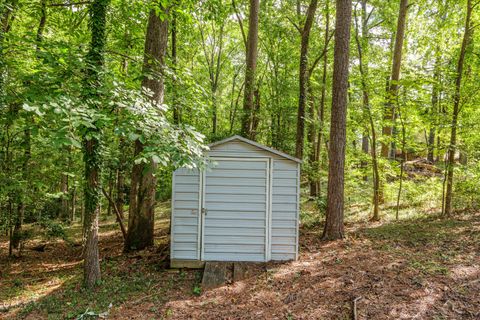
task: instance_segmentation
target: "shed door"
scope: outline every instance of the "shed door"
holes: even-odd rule
[[[202,260],[211,261],[266,261],[268,256],[269,196],[270,165],[268,158],[231,159],[223,158],[216,158],[217,165],[204,173],[203,202],[203,213]]]

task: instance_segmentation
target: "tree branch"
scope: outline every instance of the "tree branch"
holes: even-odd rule
[[[93,3],[90,1],[80,1],[82,2],[68,3],[55,3],[47,5],[50,7],[67,7],[83,5],[87,5]]]
[[[309,77],[311,75],[321,59],[328,51],[328,47],[329,43],[332,38],[334,34],[334,32],[332,32],[329,36],[329,37],[326,43],[325,44],[323,51],[320,54],[314,61],[311,67],[309,68],[308,73]]]
[[[291,18],[287,17],[287,18],[297,30],[300,34],[302,34],[302,30],[300,28]]]
[[[242,36],[244,43],[246,49],[247,46],[247,38],[245,34],[245,32],[241,18],[236,5],[235,0],[232,0],[232,5],[239,24],[240,26]]]
[[[127,234],[126,230],[124,225],[119,211],[118,208],[115,203],[105,190],[104,188],[101,188],[101,190],[104,196],[105,196],[112,206],[113,207],[117,217],[117,220],[120,226],[124,240],[126,240]]]

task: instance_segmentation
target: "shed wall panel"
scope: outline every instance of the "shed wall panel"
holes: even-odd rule
[[[296,162],[289,160],[273,160],[272,195],[272,226],[271,249],[271,260],[286,260],[295,259],[297,247],[297,232],[298,190],[299,167]]]
[[[180,168],[175,171],[172,186],[172,218],[171,253],[171,259],[182,259],[195,260],[199,258],[199,202],[200,175],[199,170]]]

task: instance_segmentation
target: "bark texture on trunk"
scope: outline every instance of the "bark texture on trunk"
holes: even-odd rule
[[[257,49],[258,43],[258,29],[259,7],[259,0],[250,0],[249,24],[249,28],[247,37],[246,56],[245,81],[243,109],[242,124],[242,135],[248,138],[252,138],[254,111],[255,113],[254,97],[256,82]]]
[[[453,188],[453,181],[457,136],[457,132],[458,118],[460,109],[461,91],[464,63],[467,49],[472,35],[471,22],[471,17],[473,9],[472,0],[467,0],[467,7],[465,23],[465,28],[461,47],[457,65],[457,72],[455,84],[455,89],[453,105],[453,109],[451,127],[451,133],[447,159],[447,169],[446,190],[444,210],[444,215],[450,215],[452,212]]]
[[[308,73],[308,54],[310,34],[314,19],[317,6],[317,0],[312,0],[307,10],[305,23],[301,32],[300,64],[299,65],[299,102],[297,116],[296,141],[296,147],[295,156],[301,160],[303,157],[304,138],[305,130],[305,110],[308,99],[308,79],[310,75]]]
[[[124,248],[127,251],[143,249],[154,244],[154,215],[155,205],[156,183],[155,173],[157,166],[153,161],[147,164],[143,163],[135,164],[132,169],[130,198],[128,230]],[[147,28],[144,53],[144,77],[142,81],[142,86],[150,90],[154,94],[150,97],[158,103],[163,103],[164,95],[164,83],[162,71],[168,43],[168,20],[159,17],[153,8],[150,12]],[[135,157],[143,152],[145,146],[139,140],[135,140]],[[154,77],[148,77],[149,73],[155,75]],[[161,9],[167,11],[163,7]]]
[[[85,169],[84,210],[83,230],[84,232],[84,283],[86,287],[90,288],[96,285],[100,281],[101,277],[98,246],[98,224],[100,195],[101,157],[100,142],[98,139],[100,132],[98,128],[88,128],[86,135],[83,140],[83,146]],[[98,88],[102,86],[101,79],[101,70],[104,64],[104,51],[106,39],[106,14],[109,0],[95,0],[89,5],[91,40],[90,47],[86,57],[85,91],[88,98],[98,101],[99,97]],[[99,109],[101,106],[95,103],[89,106],[94,109]]]
[[[381,152],[382,157],[387,158],[390,156],[389,154],[393,129],[392,130],[395,113],[395,106],[398,93],[401,65],[406,21],[408,5],[408,0],[401,0],[397,25],[394,50],[392,64],[391,76],[390,78],[387,95],[387,102],[385,108],[384,119],[385,123],[382,130],[383,138]]]
[[[329,157],[329,170],[328,181],[326,221],[323,236],[324,240],[340,239],[344,237],[344,169],[345,163],[346,129],[347,101],[348,93],[349,57],[350,29],[352,10],[352,0],[336,0],[336,18],[333,79],[332,96],[332,104],[330,138]]]

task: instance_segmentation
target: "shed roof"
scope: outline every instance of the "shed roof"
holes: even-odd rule
[[[274,149],[263,145],[238,135],[234,135],[234,136],[229,137],[219,141],[209,144],[209,147],[212,147],[227,143],[236,140],[246,143],[264,150],[268,152],[272,153],[284,158],[294,161],[298,163],[302,163],[302,160],[280,151]]]

